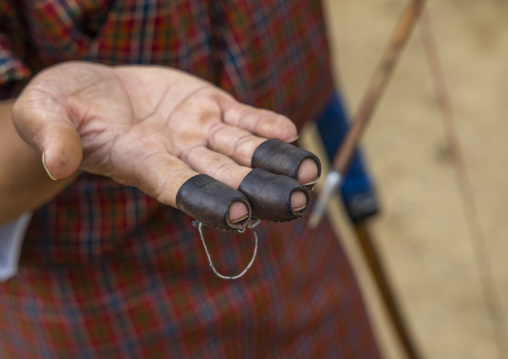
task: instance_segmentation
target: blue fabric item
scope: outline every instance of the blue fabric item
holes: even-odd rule
[[[350,168],[341,188],[341,193],[344,204],[349,215],[354,222],[360,221],[376,213],[379,209],[379,205],[376,197],[374,185],[362,158],[361,152],[357,150]],[[316,122],[317,128],[326,152],[329,161],[333,161],[332,160],[349,127],[349,121],[344,107],[339,95],[337,93],[331,100],[328,106]]]

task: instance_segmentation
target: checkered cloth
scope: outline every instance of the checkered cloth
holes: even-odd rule
[[[84,174],[57,197],[35,212],[24,241],[18,275],[0,285],[0,357],[8,358],[379,358],[379,353],[371,331],[356,281],[342,249],[326,220],[317,231],[309,232],[305,227],[305,220],[282,224],[264,223],[256,227],[260,241],[258,257],[249,272],[239,280],[227,281],[217,278],[210,269],[196,229],[191,224],[191,219],[177,210],[163,206],[134,188],[123,186],[103,177]],[[214,82],[244,102],[289,115],[299,126],[323,111],[333,92],[321,6],[317,0],[127,0],[123,1],[93,0],[6,0],[0,2],[0,93],[4,98],[15,94],[19,86],[33,74],[54,63],[76,59],[112,64],[158,64],[178,67]],[[250,259],[254,245],[252,234],[234,235],[207,229],[205,235],[218,271],[227,274],[237,274]]]

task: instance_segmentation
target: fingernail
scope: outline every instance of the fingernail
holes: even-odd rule
[[[303,160],[298,169],[298,180],[302,183],[306,185],[311,185],[317,182],[318,176],[319,171],[318,166],[314,160],[310,158],[305,158],[307,159]]]
[[[240,202],[234,202],[231,206],[229,210],[229,221],[234,224],[239,223],[243,221],[248,218],[249,215],[248,210],[244,203]]]
[[[294,136],[294,138],[287,141],[285,142],[289,143],[292,143],[298,140],[299,139],[299,135],[297,134],[295,138]]]
[[[299,212],[306,208],[307,206],[307,197],[304,192],[300,191],[296,191],[291,194],[291,206],[294,212]]]
[[[319,178],[315,179],[316,180],[309,182],[303,184],[306,186],[312,186],[318,182]]]
[[[45,154],[43,151],[42,158],[42,162],[43,166],[46,171],[48,175],[51,179],[56,181],[57,180],[51,173],[47,167],[45,161]]]

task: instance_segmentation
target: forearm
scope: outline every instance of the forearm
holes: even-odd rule
[[[11,121],[11,112],[13,101],[0,102],[0,220],[0,225],[13,219],[25,212],[35,210],[57,194],[74,179],[70,179],[55,181],[49,178],[42,164],[41,155],[22,140],[17,133]]]

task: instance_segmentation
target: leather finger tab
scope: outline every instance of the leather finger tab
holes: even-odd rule
[[[243,193],[251,204],[252,208],[253,217],[263,220],[282,222],[293,220],[302,217],[305,210],[305,208],[299,211],[294,211],[291,204],[291,196],[294,191],[301,191],[305,194],[308,204],[309,198],[309,194],[306,188],[301,183],[294,179],[289,177],[275,174],[259,168],[255,168],[244,178],[239,187],[239,191]]]
[[[193,177],[186,181],[178,191],[176,199],[177,207],[183,212],[206,225],[220,230],[237,232],[243,231],[251,217],[252,210],[250,205],[245,196],[238,191],[222,183],[207,175],[201,174]],[[230,208],[234,202],[240,202],[244,203],[248,210],[248,214],[247,218],[237,223],[231,223],[229,219],[229,212]]]
[[[297,180],[299,167],[304,160],[308,158],[313,159],[318,168],[318,174],[317,178],[319,178],[321,174],[321,164],[319,159],[317,156],[310,152],[277,139],[270,139],[258,146],[254,152],[251,165],[252,168],[261,168],[277,174],[291,177]]]

